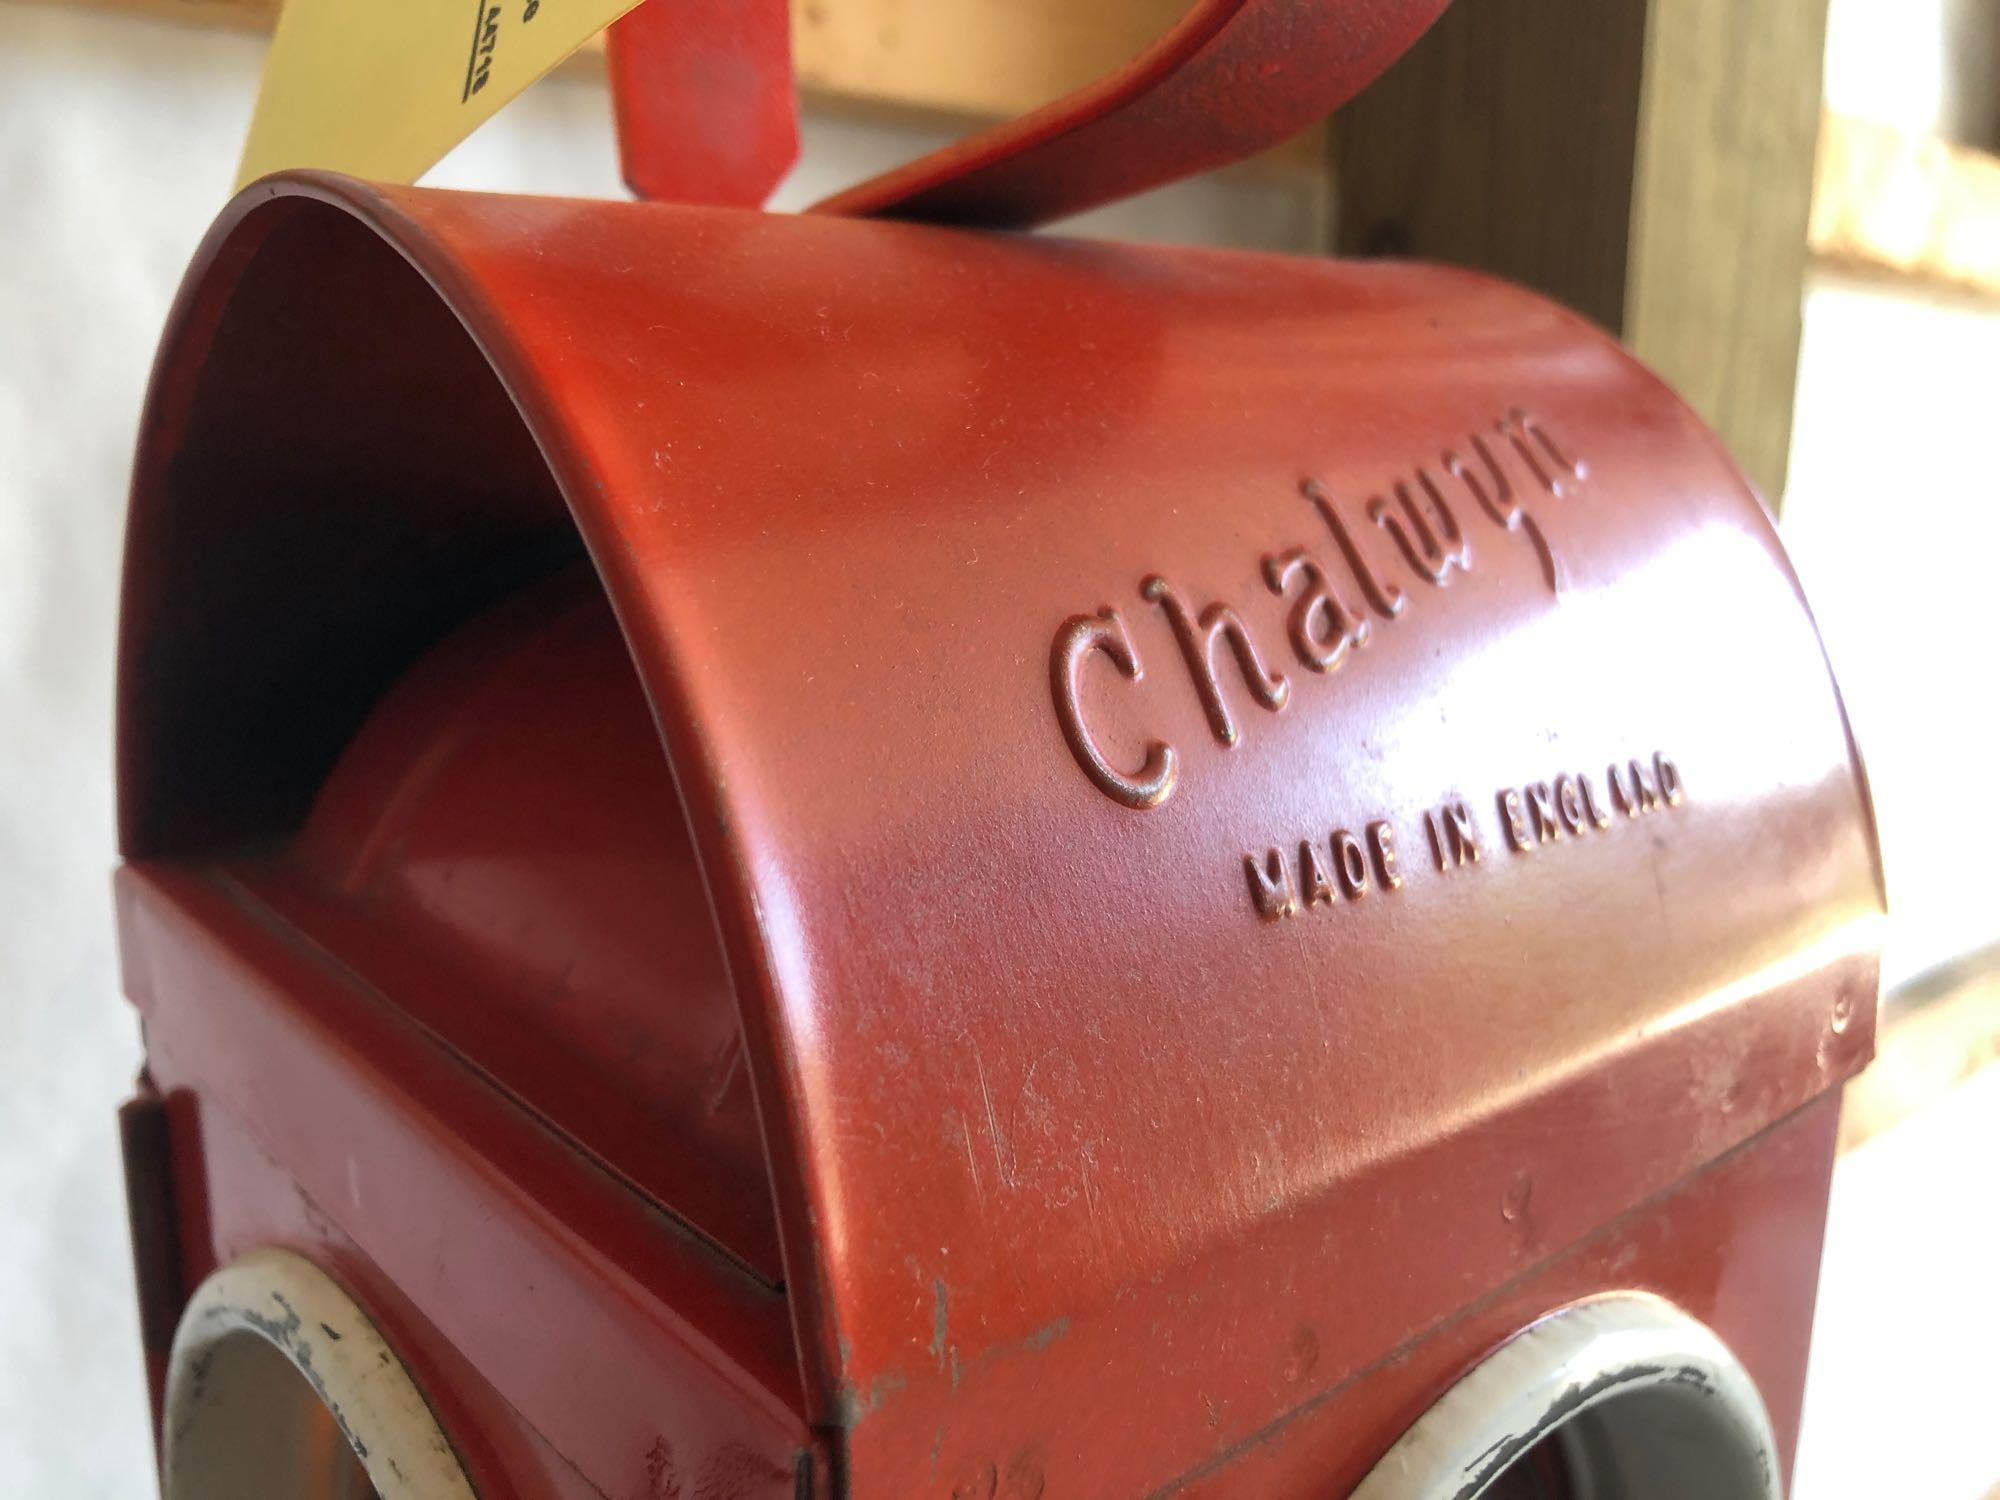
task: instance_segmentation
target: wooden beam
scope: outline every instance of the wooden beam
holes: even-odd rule
[[[1462,0],[1427,51],[1348,115],[1346,249],[1363,252],[1404,246],[1494,269],[1547,288],[1673,365],[1692,362],[1687,352],[1660,351],[1676,334],[1672,235],[1676,224],[1708,252],[1710,216],[1672,211],[1717,184],[1677,180],[1697,159],[1674,140],[1673,113],[1658,102],[1678,90],[1682,118],[1712,101],[1741,104],[1747,83],[1691,90],[1686,80],[1717,47],[1714,6],[1631,0],[1514,2],[1520,25],[1486,23],[1508,0]],[[1110,70],[1158,38],[1188,0],[928,0],[793,0],[796,61],[804,95],[813,107],[976,122],[1022,114]],[[2000,158],[1859,120],[1824,117],[1809,232],[1812,255],[1833,264],[2000,296]],[[239,29],[268,30],[280,0],[29,0]],[[1302,179],[1322,176],[1327,133],[1318,131],[1257,163]],[[1811,7],[1743,35],[1807,45]],[[1738,163],[1792,160],[1800,146],[1794,132],[1733,153]],[[598,78],[601,48],[590,46],[560,72],[571,78]],[[1789,132],[1802,113],[1796,98],[1777,124]],[[1745,65],[1768,73],[1770,64],[1746,45]],[[1679,331],[1696,344],[1713,336],[1692,323]],[[1651,321],[1635,336],[1626,325],[1641,315]],[[1635,241],[1635,215],[1653,214]],[[1561,213],[1545,202],[1561,184]]]
[[[1460,0],[1403,62],[1341,115],[1336,141],[1337,243],[1346,253],[1405,253],[1488,269],[1546,292],[1609,328],[1679,389],[1720,433],[1771,503],[1781,498],[1788,456],[1824,48],[1826,0]]]

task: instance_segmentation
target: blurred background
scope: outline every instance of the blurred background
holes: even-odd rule
[[[2000,672],[1991,569],[2000,552],[2000,466],[1986,448],[2000,405],[2000,0],[1462,0],[1433,36],[1336,125],[1258,161],[1076,220],[1069,232],[1318,253],[1409,253],[1488,266],[1557,295],[1614,329],[1688,395],[1730,443],[1775,510],[1818,617],[1873,778],[1892,905],[1882,1059],[1849,1096],[1795,1493],[1802,1499],[2000,1496],[2000,1069],[1982,1067],[2000,1052]],[[113,1115],[137,1067],[138,1037],[115,970],[110,907],[112,642],[128,457],[151,351],[184,263],[229,190],[275,5],[258,0],[0,1],[0,1350],[0,1493],[54,1497],[142,1496],[153,1486]],[[795,9],[795,47],[806,107],[803,159],[776,202],[789,209],[1099,74],[1166,27],[1176,0],[966,0],[929,10],[888,0],[807,0]],[[424,179],[436,185],[621,195],[600,54],[587,49],[506,109]]]

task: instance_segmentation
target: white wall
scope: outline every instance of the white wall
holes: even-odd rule
[[[1807,295],[1791,468],[1781,527],[1819,622],[1872,778],[1892,910],[1884,977],[1892,985],[2000,938],[2000,880],[1987,852],[2000,846],[2000,800],[1990,792],[2000,740],[2000,616],[1995,610],[1994,560],[2000,557],[2000,469],[1988,452],[2000,412],[2000,306],[1923,295],[1877,283],[1819,275]]]
[[[2000,149],[2000,7],[1991,0],[1830,0],[1825,88],[1828,107],[1917,133],[1943,134],[1988,150]]]
[[[2000,399],[2000,307],[1883,283],[1821,274],[1808,286],[1792,457],[1782,530],[1813,605],[1871,773],[1891,906],[1884,977],[1892,985],[2000,938],[2000,801],[1992,793],[2000,733],[2000,611],[1991,571],[2000,551],[2000,468],[1987,455]],[[1989,1068],[1936,1105],[1844,1158],[1836,1171],[1795,1484],[1795,1500],[2000,1500],[1999,1300],[1992,1293],[2000,1226],[1995,1164],[2000,1151],[2000,1068]],[[1833,0],[1827,89],[1831,106],[1923,133],[1977,118],[1994,120],[1991,67],[1953,66],[1940,42],[1947,14],[1987,6],[1982,45],[1992,48],[1997,13],[1990,0]]]
[[[1834,275],[1819,275],[1809,283],[1783,531],[1826,638],[1872,776],[1892,908],[1884,976],[1890,986],[2000,939],[2000,881],[1975,852],[2000,842],[2000,802],[1979,791],[2000,746],[2000,629],[1989,605],[1991,560],[2000,552],[2000,471],[1982,456],[2000,392],[2000,305]],[[1993,0],[1830,0],[1825,84],[1827,107],[1919,134],[1988,133],[2000,124],[2000,6]]]
[[[1843,1157],[1836,1174],[1806,1391],[1793,1500],[2000,1500],[2000,1378],[1993,1371],[2000,1340],[2000,1300],[1992,1293],[2000,1232],[2000,1194],[1994,1191],[1996,1147],[2000,1147],[2000,1066],[1986,1068],[1924,1112]]]

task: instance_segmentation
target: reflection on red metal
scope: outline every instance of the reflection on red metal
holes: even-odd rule
[[[967,235],[917,225],[403,190],[297,175],[239,197],[205,245],[169,329],[148,407],[133,496],[121,683],[124,955],[166,1121],[178,1282],[272,1243],[327,1267],[401,1351],[483,1496],[1338,1496],[1481,1354],[1554,1307],[1612,1288],[1658,1292],[1721,1334],[1758,1383],[1787,1452],[1795,1431],[1839,1085],[1871,1052],[1879,882],[1865,791],[1814,630],[1764,512],[1698,421],[1608,338],[1530,295],[1460,272]]]
[[[786,0],[646,0],[614,23],[607,34],[607,59],[624,180],[639,197],[664,201],[746,207],[760,207],[795,162],[798,151],[798,120],[790,57],[790,14]]]
[[[994,127],[836,195],[816,207],[821,212],[1007,228],[1032,227],[1237,161],[1284,142],[1336,110],[1387,68],[1441,13],[1447,0],[1197,0],[1171,32],[1125,67],[1025,117]]]

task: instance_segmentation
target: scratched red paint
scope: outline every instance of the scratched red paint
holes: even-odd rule
[[[1757,498],[1688,409],[1603,335],[1531,296],[1466,273],[978,235],[881,220],[434,193],[302,174],[239,197],[199,253],[155,370],[136,469],[120,669],[121,937],[149,1071],[126,1131],[153,1370],[182,1299],[208,1269],[262,1243],[304,1250],[348,1285],[406,1356],[484,1497],[1319,1497],[1344,1492],[1470,1362],[1553,1307],[1613,1287],[1658,1291],[1719,1331],[1759,1383],[1786,1453],[1794,1439],[1839,1085],[1872,1051],[1880,878],[1864,782],[1810,617]],[[1022,222],[1200,165],[1229,133],[1130,159],[1105,145],[1151,108],[1217,121],[1213,60],[1269,48],[1277,5],[1207,5],[1164,53],[1079,101],[1071,170],[1037,162],[1047,118],[834,206]],[[1354,7],[1349,92],[1437,8]]]

